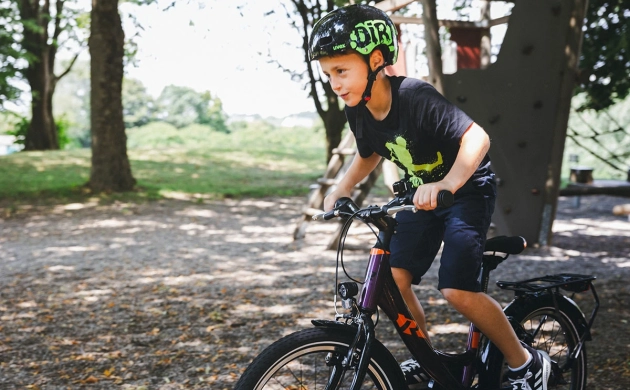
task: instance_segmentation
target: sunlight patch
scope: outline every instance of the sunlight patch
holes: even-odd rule
[[[165,275],[170,274],[171,270],[169,269],[150,269],[140,272],[141,275],[146,276],[154,276]]]
[[[627,258],[604,258],[603,260],[602,258],[602,263],[610,263],[615,265],[620,268],[625,268],[630,267],[630,260],[629,262]]]
[[[169,285],[182,285],[194,282],[201,281],[210,281],[216,278],[212,275],[202,274],[195,274],[193,275],[182,276],[172,277],[168,277],[164,278],[164,284]]]
[[[265,309],[265,312],[275,314],[285,314],[294,312],[296,309],[295,305],[274,305],[276,306],[269,307]]]
[[[289,233],[291,229],[287,229],[287,227],[283,226],[274,227],[252,226],[244,226],[242,229],[243,232],[252,233]]]
[[[91,246],[80,246],[58,247],[49,247],[45,249],[45,251],[57,253],[61,255],[70,255],[74,252],[79,252],[96,251],[101,248],[97,245]]]
[[[75,267],[74,266],[54,265],[55,266],[51,266],[47,267],[47,270],[51,272],[66,271],[74,271],[75,269]]]
[[[24,301],[26,302],[21,302],[15,305],[18,307],[21,308],[30,308],[37,307],[37,303],[34,301]]]
[[[82,296],[109,295],[113,293],[113,290],[109,289],[98,289],[96,290],[88,290],[77,292],[76,295]]]
[[[445,324],[432,326],[430,330],[431,333],[438,334],[464,333],[469,333],[469,325],[467,325],[456,323],[452,323],[450,324]]]
[[[176,213],[176,215],[180,215],[192,217],[213,218],[217,216],[216,212],[212,210],[201,209],[186,209],[184,210]]]

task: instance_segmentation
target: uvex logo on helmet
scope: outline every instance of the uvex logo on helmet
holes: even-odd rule
[[[350,47],[354,50],[361,54],[366,55],[370,54],[378,45],[386,45],[392,54],[395,50],[395,46],[393,45],[395,36],[392,30],[384,20],[371,20],[356,24],[353,30],[350,34]]]

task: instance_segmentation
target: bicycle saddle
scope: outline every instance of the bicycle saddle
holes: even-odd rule
[[[527,246],[527,242],[523,237],[519,236],[498,236],[488,239],[486,242],[484,250],[484,255],[497,255],[501,253],[506,254],[518,254],[522,252]]]

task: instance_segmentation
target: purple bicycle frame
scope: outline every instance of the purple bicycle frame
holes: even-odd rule
[[[380,307],[386,314],[395,326],[401,338],[409,350],[426,371],[444,388],[455,390],[462,390],[468,388],[455,378],[443,363],[443,359],[435,351],[429,340],[416,323],[394,281],[389,263],[389,252],[375,246],[371,251],[365,277],[365,281],[357,304],[362,310],[373,313]],[[469,378],[463,378],[465,383],[469,383]]]

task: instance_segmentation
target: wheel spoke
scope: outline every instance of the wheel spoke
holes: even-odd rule
[[[533,348],[547,352],[552,360],[552,370],[548,385],[548,390],[584,390],[586,383],[586,359],[585,350],[580,352],[574,361],[570,362],[570,354],[574,349],[579,341],[579,335],[570,315],[562,309],[568,307],[561,302],[558,308],[554,303],[548,306],[532,300],[528,305],[515,307],[519,309],[508,313],[521,324],[523,332],[516,332],[525,340],[532,343]],[[506,376],[502,373],[499,388],[510,388]],[[503,373],[508,371],[507,363],[503,362]],[[504,360],[501,354],[500,360]]]

